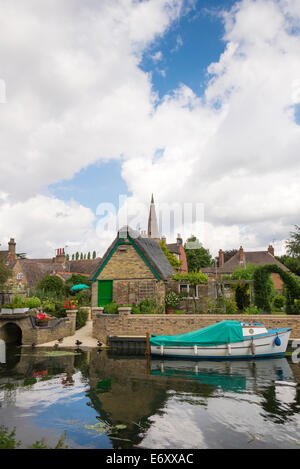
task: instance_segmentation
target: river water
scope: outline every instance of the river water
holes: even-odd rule
[[[20,448],[29,448],[35,441],[44,439],[48,447],[55,447],[61,435],[65,434],[65,444],[70,448],[99,448],[111,449],[134,448],[170,449],[235,448],[300,448],[300,364],[295,364],[288,358],[230,361],[148,360],[143,356],[123,354],[110,351],[88,350],[41,349],[21,347],[12,347],[0,352],[0,425],[10,431],[15,428],[17,440],[21,442]],[[284,381],[299,384],[294,386],[283,385]]]

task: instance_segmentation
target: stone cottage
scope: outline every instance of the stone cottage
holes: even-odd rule
[[[167,286],[168,279],[173,275],[174,271],[163,252],[157,240],[143,236],[138,232],[126,226],[120,229],[115,239],[106,252],[101,261],[89,278],[93,281],[92,288],[92,307],[101,307],[114,301],[120,303],[130,303],[133,301],[140,301],[146,298],[156,298],[158,304],[163,305]]]

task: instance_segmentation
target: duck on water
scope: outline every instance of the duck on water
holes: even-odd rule
[[[257,323],[249,323],[230,320],[225,320],[201,329],[183,334],[170,336],[164,335],[159,336],[151,335],[150,340],[151,355],[160,356],[188,358],[203,358],[220,359],[224,358],[228,359],[233,358],[258,358],[284,355],[286,351],[291,330],[291,328],[273,329],[268,330],[263,324]]]

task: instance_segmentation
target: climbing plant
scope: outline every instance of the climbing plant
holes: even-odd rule
[[[291,314],[295,313],[295,308],[296,300],[300,298],[300,286],[293,276],[289,274],[276,265],[272,264],[260,266],[256,269],[253,276],[254,284],[255,305],[260,308],[266,311],[271,311],[271,294],[272,290],[268,281],[270,274],[275,273],[279,274],[285,286],[286,306],[286,313]]]

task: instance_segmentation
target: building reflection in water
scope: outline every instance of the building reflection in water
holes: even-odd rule
[[[66,355],[55,356],[52,349],[47,357],[46,350],[19,349],[14,368],[5,366],[5,349],[1,349],[0,383],[0,393],[2,401],[9,400],[10,389],[23,388],[27,386],[27,392],[30,393],[29,383],[32,387],[41,380],[50,382],[59,378],[60,387],[67,389],[78,386],[78,373],[80,372],[80,381],[87,384],[85,393],[90,408],[94,409],[96,422],[105,422],[113,428],[121,427],[121,431],[110,434],[111,443],[114,448],[129,448],[141,446],[147,441],[147,436],[156,424],[159,435],[158,422],[167,418],[170,404],[184,415],[184,409],[188,409],[186,420],[191,407],[196,411],[202,412],[201,416],[214,416],[215,432],[224,431],[224,426],[232,416],[232,411],[228,403],[232,402],[234,406],[259,406],[263,413],[263,418],[270,422],[284,424],[290,422],[299,411],[299,388],[276,385],[276,381],[295,381],[294,373],[287,359],[283,358],[263,360],[233,361],[223,362],[147,359],[143,356],[122,356],[103,351],[92,350],[85,352],[78,350],[73,353],[66,351]],[[217,420],[214,413],[218,406],[222,409]],[[173,430],[184,436],[180,422],[178,428]],[[57,399],[61,401],[59,388],[57,388]],[[245,425],[247,421],[246,417],[241,415]],[[51,395],[51,398],[55,406],[55,396]],[[203,427],[199,421],[199,433]],[[87,406],[86,400],[81,404]],[[188,419],[184,424],[189,425]]]

